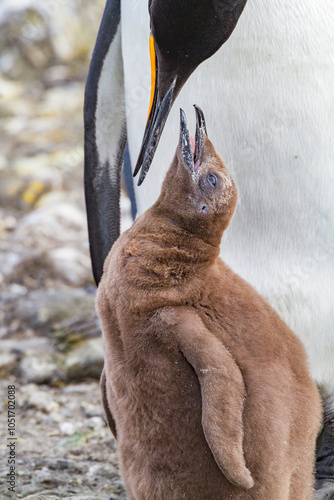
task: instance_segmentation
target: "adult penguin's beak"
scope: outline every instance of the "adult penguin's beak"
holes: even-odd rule
[[[149,169],[170,110],[179,92],[193,71],[205,60],[212,56],[230,36],[234,29],[247,0],[208,0],[204,2],[189,0],[185,0],[181,2],[160,0],[149,0],[149,9],[152,34],[150,40],[152,87],[149,115],[140,152],[134,172],[134,177],[140,171],[138,186],[142,183]]]
[[[150,35],[151,78],[151,95],[149,112],[147,122],[141,147],[136,166],[133,174],[134,178],[140,171],[138,186],[141,185],[149,169],[171,108],[182,86],[177,75],[170,75],[166,78],[166,73],[159,71],[159,62],[155,52],[153,35]]]

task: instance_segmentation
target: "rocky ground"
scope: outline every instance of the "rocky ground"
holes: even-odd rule
[[[0,97],[1,139],[0,162],[0,372],[1,399],[0,403],[1,437],[0,460],[0,498],[58,499],[125,499],[119,474],[114,441],[106,425],[99,394],[98,381],[103,363],[101,335],[94,309],[95,289],[90,268],[83,191],[83,128],[82,111],[84,87],[90,58],[105,0],[95,2],[52,0],[46,3],[39,0],[3,0],[0,5]],[[11,437],[7,428],[8,406],[8,386],[15,386],[15,460],[16,484],[15,493],[8,490],[7,479]],[[131,223],[129,202],[124,194],[122,198],[123,229]]]

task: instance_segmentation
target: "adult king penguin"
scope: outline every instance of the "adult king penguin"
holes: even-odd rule
[[[218,149],[224,151],[224,157],[239,188],[239,206],[232,225],[225,235],[223,258],[232,268],[259,290],[303,341],[309,356],[311,371],[323,397],[324,425],[318,440],[317,457],[317,500],[334,499],[334,195],[334,3],[330,0],[288,0],[248,1],[208,0],[179,2],[156,0],[149,1],[150,14],[144,0],[108,0],[95,47],[86,88],[85,117],[85,183],[91,252],[95,279],[100,280],[104,260],[119,231],[119,175],[127,133],[131,162],[136,171],[140,170],[139,183],[148,175],[142,187],[135,186],[137,209],[141,213],[157,199],[165,172],[155,168],[155,164],[168,165],[173,157],[169,144],[176,144],[178,131],[171,125],[177,121],[176,115],[166,122],[169,111],[174,114],[179,106],[188,111],[195,101],[205,108],[208,121],[214,124],[210,134]],[[148,45],[151,31],[152,93],[150,86]],[[171,107],[182,87],[177,106]]]

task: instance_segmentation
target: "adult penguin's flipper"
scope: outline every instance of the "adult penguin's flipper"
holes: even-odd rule
[[[85,192],[90,249],[94,277],[97,285],[102,275],[104,261],[111,247],[119,235],[120,231],[120,176],[126,139],[126,122],[124,92],[124,80],[121,41],[120,0],[108,0],[105,9],[92,58],[86,85],[84,112],[85,134]]]

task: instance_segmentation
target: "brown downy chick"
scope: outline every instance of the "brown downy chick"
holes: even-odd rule
[[[258,500],[311,500],[313,496],[313,476],[315,441],[321,417],[321,406],[317,391],[309,375],[305,353],[302,344],[264,299],[222,262],[218,255],[221,238],[233,215],[237,200],[236,188],[223,163],[207,137],[203,112],[196,106],[197,119],[195,143],[193,149],[182,110],[180,141],[157,202],[118,239],[105,262],[104,273],[98,290],[97,303],[104,338],[105,366],[101,381],[102,397],[109,425],[117,440],[121,471],[129,500],[221,500],[225,499]]]

